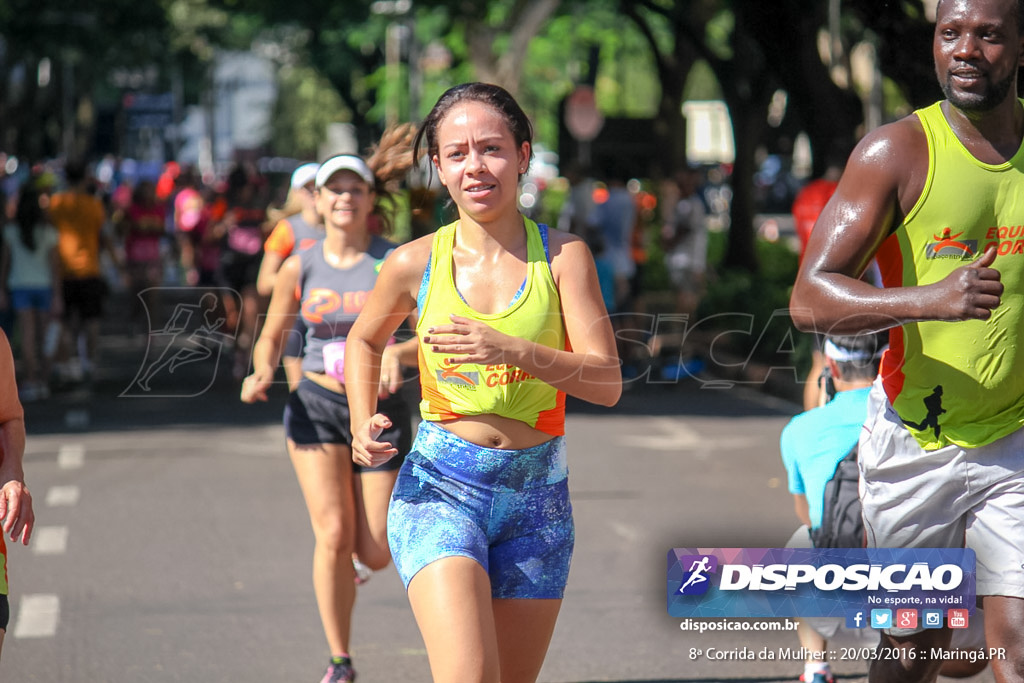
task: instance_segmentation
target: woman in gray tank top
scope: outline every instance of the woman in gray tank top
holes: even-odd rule
[[[349,654],[352,609],[356,593],[352,553],[372,569],[381,569],[391,561],[386,536],[387,507],[400,462],[395,467],[365,468],[353,464],[343,360],[346,335],[375,283],[381,262],[395,245],[371,233],[368,221],[373,214],[388,222],[388,186],[405,176],[412,163],[411,144],[412,128],[407,126],[386,132],[373,156],[366,162],[354,155],[338,155],[322,163],[315,177],[315,202],[325,227],[324,241],[303,252],[288,257],[278,272],[265,326],[254,350],[254,373],[243,380],[242,402],[265,401],[283,350],[282,338],[300,317],[305,324],[303,377],[289,397],[284,417],[288,449],[308,508],[316,541],[313,560],[314,589],[331,656],[323,682],[352,681],[356,677]],[[405,401],[396,394],[402,381],[400,364],[416,365],[415,337],[408,342],[390,346],[381,363],[380,396],[392,422],[392,437],[407,450],[411,442],[410,410]]]

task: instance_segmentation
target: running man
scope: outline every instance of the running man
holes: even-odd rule
[[[1019,0],[941,0],[932,47],[936,73],[946,99],[869,133],[855,148],[837,190],[816,224],[791,300],[792,317],[800,329],[845,335],[890,328],[890,346],[870,395],[868,413],[859,449],[865,527],[869,547],[971,547],[977,556],[977,592],[984,606],[987,646],[1006,649],[1006,658],[991,661],[998,682],[1024,681],[1024,429],[1024,354],[1017,340],[1024,325],[1024,254],[1013,253],[1013,241],[1000,241],[998,226],[1016,226],[1024,219],[1024,106],[1018,98],[1017,77],[1024,55],[1024,4]],[[874,681],[934,681],[942,659],[917,655],[950,645],[950,628],[936,629],[889,629],[880,644],[903,657],[872,660],[869,678]],[[931,245],[947,226],[962,234],[958,240],[970,248],[957,258],[935,258]],[[857,278],[877,254],[884,287],[875,287]]]

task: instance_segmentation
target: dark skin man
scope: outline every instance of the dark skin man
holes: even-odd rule
[[[937,281],[918,285],[875,287],[858,278],[885,242],[917,208],[929,178],[929,145],[922,123],[916,114],[874,130],[856,146],[833,198],[824,209],[813,232],[791,299],[791,314],[799,329],[834,334],[857,334],[926,321],[988,321],[1004,299],[1004,287],[996,261],[997,246],[980,241],[980,254]],[[1024,109],[1018,99],[1017,73],[1024,60],[1024,36],[1019,28],[1020,11],[1018,0],[942,0],[938,7],[933,53],[937,77],[946,97],[940,108],[947,124],[968,154],[984,164],[999,165],[1009,161],[1019,152],[1024,134]],[[990,661],[999,683],[1024,682],[1024,598],[1004,595],[980,595],[985,610],[987,646],[1005,649],[1005,658]],[[951,632],[945,627],[906,636],[882,635],[881,647],[916,652],[914,657],[881,659],[871,662],[870,681],[935,681],[941,662],[928,656],[932,647],[948,647]],[[1024,193],[1024,173],[1018,187]]]

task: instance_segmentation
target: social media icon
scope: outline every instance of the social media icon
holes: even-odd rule
[[[916,609],[901,609],[896,611],[896,626],[899,628],[917,628],[918,622],[918,613]]]
[[[942,610],[931,609],[922,611],[922,620],[924,628],[941,628],[943,624],[943,614]]]
[[[871,609],[871,627],[877,629],[887,629],[892,627],[892,619],[893,615],[891,610],[887,609]]]
[[[964,629],[968,627],[969,617],[969,613],[967,609],[950,609],[948,612],[948,624],[950,628]]]
[[[848,612],[846,616],[846,628],[854,628],[858,629],[867,628],[867,616],[865,611],[861,610]]]

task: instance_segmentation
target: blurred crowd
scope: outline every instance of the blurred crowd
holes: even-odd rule
[[[4,209],[0,281],[0,324],[14,342],[23,401],[45,399],[52,391],[89,386],[97,369],[97,341],[111,291],[126,292],[131,306],[120,326],[141,338],[159,326],[166,287],[213,287],[218,293],[218,314],[225,318],[225,329],[235,330],[233,375],[239,379],[245,375],[270,291],[257,285],[266,241],[278,221],[303,210],[286,173],[264,174],[252,163],[237,163],[218,175],[204,177],[194,168],[172,162],[153,168],[107,158],[88,164],[56,161],[18,167],[0,162],[0,204]],[[544,215],[541,203],[520,206],[524,213],[585,238],[596,258],[603,298],[617,330],[626,377],[635,376],[654,360],[662,379],[672,380],[699,371],[699,357],[682,349],[682,335],[652,333],[649,322],[651,269],[662,274],[664,295],[653,312],[693,320],[708,280],[708,234],[728,227],[729,191],[727,169],[686,166],[652,187],[613,168],[587,169],[572,163],[562,169],[562,202]]]
[[[94,164],[50,162],[19,169],[0,163],[0,204],[4,211],[0,282],[0,324],[15,344],[22,401],[30,402],[48,397],[51,391],[90,385],[97,368],[98,336],[112,290],[125,291],[132,303],[127,324],[133,335],[145,336],[161,314],[161,293],[168,286],[216,287],[226,292],[219,303],[230,327],[241,331],[235,340],[236,376],[244,374],[260,311],[267,304],[255,288],[265,240],[282,208],[287,178],[282,189],[251,164],[236,164],[219,177],[203,177],[193,168],[167,162],[156,177],[123,173],[116,163],[105,160]]]

